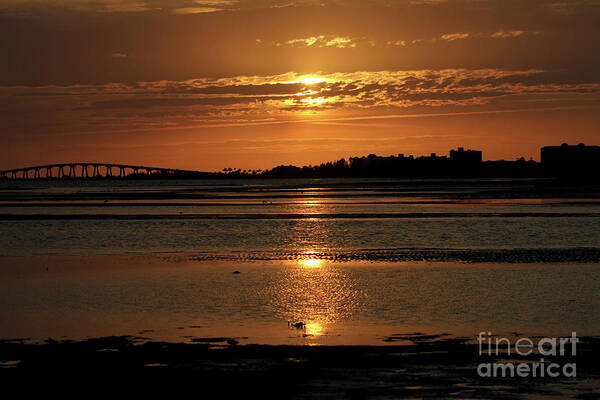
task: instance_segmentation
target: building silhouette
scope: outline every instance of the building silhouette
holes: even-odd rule
[[[482,151],[477,150],[473,150],[469,149],[465,151],[463,147],[460,147],[456,150],[450,150],[450,160],[455,162],[462,163],[476,164],[482,162]]]
[[[294,177],[315,178],[338,177],[462,177],[483,176],[489,173],[490,168],[495,175],[497,169],[493,166],[484,166],[482,160],[482,151],[466,150],[462,147],[456,150],[451,150],[450,156],[433,153],[422,156],[407,155],[403,153],[387,156],[380,156],[373,154],[360,157],[351,157],[347,160],[341,159],[337,161],[324,163],[319,165],[299,167],[291,166],[279,166],[264,172],[262,176],[283,178]],[[501,165],[502,170],[507,169]]]
[[[541,162],[542,166],[545,170],[554,174],[565,175],[570,175],[574,174],[581,175],[591,175],[600,168],[600,146],[587,146],[582,143],[575,145],[570,145],[564,143],[560,146],[548,146],[541,148]]]

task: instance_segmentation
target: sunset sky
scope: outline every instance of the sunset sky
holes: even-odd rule
[[[0,169],[60,162],[109,162],[216,171],[226,167],[259,169],[282,164],[301,165],[372,153],[381,155],[445,153],[456,146],[483,149],[484,159],[539,158],[539,147],[562,142],[600,144],[600,0],[175,0],[0,0]]]

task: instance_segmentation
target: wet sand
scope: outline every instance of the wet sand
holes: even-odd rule
[[[600,337],[580,338],[576,357],[545,357],[546,362],[577,362],[577,378],[482,378],[477,375],[477,365],[482,362],[509,362],[539,361],[539,356],[478,356],[478,345],[470,338],[447,338],[443,336],[426,336],[415,333],[394,336],[389,339],[405,342],[403,346],[280,346],[238,345],[232,338],[201,338],[194,344],[146,342],[140,337],[110,337],[77,342],[49,340],[42,344],[28,344],[18,341],[0,341],[0,377],[4,390],[16,386],[25,391],[32,386],[21,386],[23,381],[45,389],[46,394],[57,393],[64,395],[82,393],[74,386],[86,385],[85,393],[91,390],[104,394],[133,393],[137,396],[162,394],[172,396],[186,392],[188,397],[211,398],[282,398],[301,399],[459,398],[513,399],[530,398],[569,398],[592,399],[600,397],[600,367],[596,360],[600,349]]]

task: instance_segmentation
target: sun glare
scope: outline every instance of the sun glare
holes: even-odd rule
[[[305,103],[309,105],[314,105],[323,104],[326,100],[322,97],[315,98],[309,97],[301,100],[301,102]]]
[[[303,79],[300,82],[304,83],[305,85],[309,85],[324,82],[325,80],[324,78],[316,77],[307,77]]]
[[[311,268],[316,268],[322,265],[323,264],[323,260],[319,259],[307,258],[308,259],[303,259],[299,260],[300,265],[304,267]]]
[[[321,323],[317,322],[308,322],[310,323],[306,323],[305,328],[307,336],[308,335],[317,336],[321,336],[324,332],[324,327]]]

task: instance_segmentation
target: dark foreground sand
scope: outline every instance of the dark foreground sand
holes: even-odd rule
[[[479,378],[476,370],[478,363],[499,360],[523,361],[515,357],[483,357],[478,355],[478,345],[465,339],[440,336],[430,337],[416,334],[391,337],[387,340],[400,344],[396,346],[283,346],[237,345],[235,340],[226,338],[197,339],[195,344],[146,342],[130,337],[111,337],[78,342],[49,340],[42,344],[29,344],[22,341],[0,341],[0,380],[4,394],[13,386],[21,393],[40,390],[45,394],[57,393],[63,396],[85,397],[100,394],[120,397],[127,394],[136,396],[173,398],[185,394],[186,398],[263,398],[387,399],[392,398],[572,398],[589,399],[600,398],[600,367],[597,361],[600,349],[600,338],[581,338],[576,357],[559,357],[558,363],[577,362],[577,378]],[[541,356],[532,354],[527,360],[537,362]],[[552,362],[552,357],[545,357],[546,362]]]

